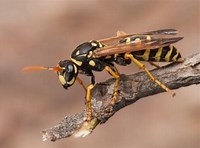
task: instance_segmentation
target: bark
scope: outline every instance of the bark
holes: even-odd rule
[[[93,115],[91,123],[86,121],[86,111],[81,112],[76,114],[72,116],[67,116],[61,121],[56,125],[51,128],[42,131],[43,136],[43,140],[47,140],[56,141],[56,140],[72,136],[79,137],[83,137],[87,135],[92,132],[97,125],[104,123],[119,110],[133,103],[142,98],[164,92],[164,90],[159,86],[151,80],[149,78],[145,72],[134,73],[136,74],[126,75],[121,75],[119,86],[119,90],[118,94],[117,103],[113,106],[109,105],[111,100],[113,92],[113,88],[115,80],[114,79],[110,79],[104,82],[96,84],[92,91],[92,99]],[[199,53],[187,58],[183,63],[172,63],[165,66],[157,69],[151,70],[151,73],[160,81],[171,89],[178,89],[178,88],[200,83],[200,53]]]

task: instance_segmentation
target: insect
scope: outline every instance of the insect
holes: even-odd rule
[[[94,86],[95,82],[95,77],[92,71],[101,71],[105,70],[116,79],[114,87],[113,96],[110,104],[113,105],[115,104],[117,100],[118,88],[120,76],[115,64],[126,66],[132,62],[136,64],[139,68],[143,69],[150,78],[156,83],[173,96],[176,94],[166,86],[152,75],[143,63],[139,61],[146,61],[157,67],[160,67],[152,62],[183,62],[184,60],[181,56],[180,52],[175,48],[172,44],[182,39],[184,37],[172,37],[172,35],[176,35],[177,31],[174,29],[162,29],[164,30],[159,30],[141,33],[135,34],[126,34],[125,32],[119,31],[117,32],[117,36],[104,39],[96,41],[94,40],[87,42],[81,44],[73,51],[69,60],[61,60],[57,66],[51,67],[36,66],[28,67],[24,68],[25,71],[38,70],[49,70],[57,72],[59,80],[65,89],[73,85],[76,80],[80,83],[84,89],[86,93],[87,117],[87,121],[91,120],[92,113],[91,96],[91,90]],[[86,87],[78,76],[78,74],[84,74],[91,77],[91,84]]]

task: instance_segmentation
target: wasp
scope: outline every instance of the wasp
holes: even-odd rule
[[[87,119],[87,121],[90,121],[92,117],[91,91],[95,84],[95,77],[93,71],[100,71],[106,70],[109,74],[115,78],[115,83],[113,92],[113,96],[110,104],[113,105],[115,104],[117,100],[119,80],[120,80],[120,74],[115,65],[117,64],[124,66],[134,63],[140,68],[144,70],[151,80],[158,84],[162,88],[173,96],[176,94],[161,82],[155,78],[141,61],[145,61],[159,68],[159,66],[152,62],[183,62],[184,60],[181,56],[180,52],[175,48],[172,44],[184,38],[182,37],[171,37],[177,34],[177,30],[173,29],[163,29],[159,30],[141,33],[131,34],[127,34],[122,31],[118,31],[116,36],[104,39],[98,40],[94,40],[80,44],[72,53],[70,58],[60,61],[57,66],[50,67],[36,66],[28,67],[24,68],[25,71],[36,70],[50,70],[56,72],[58,76],[59,80],[64,88],[66,89],[74,84],[76,80],[77,80],[86,92]],[[78,74],[83,74],[91,77],[91,83],[86,87],[82,81],[78,76]]]

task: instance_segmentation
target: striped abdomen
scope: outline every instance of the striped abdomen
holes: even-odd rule
[[[168,45],[170,46],[166,46],[161,48],[153,49],[149,49],[137,51],[131,52],[132,55],[137,59],[141,61],[145,61],[158,62],[183,62],[183,57],[182,59],[180,52],[172,45]]]

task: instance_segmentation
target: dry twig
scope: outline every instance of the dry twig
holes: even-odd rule
[[[134,74],[126,76],[127,75],[121,75],[121,80],[120,80],[118,100],[116,104],[112,108],[109,104],[113,93],[114,79],[110,79],[102,83],[97,83],[92,92],[93,119],[90,123],[86,122],[86,113],[85,111],[78,113],[73,116],[67,116],[57,125],[51,128],[42,131],[43,135],[43,140],[48,140],[55,141],[72,135],[78,137],[83,137],[92,132],[95,127],[100,123],[104,123],[113,115],[119,110],[128,105],[133,103],[142,98],[159,93],[164,91],[162,88],[152,81],[149,78],[144,72],[141,72]],[[152,74],[170,88],[174,89],[200,83],[200,53],[199,53],[187,58],[184,63],[173,63],[163,67],[151,71]]]

